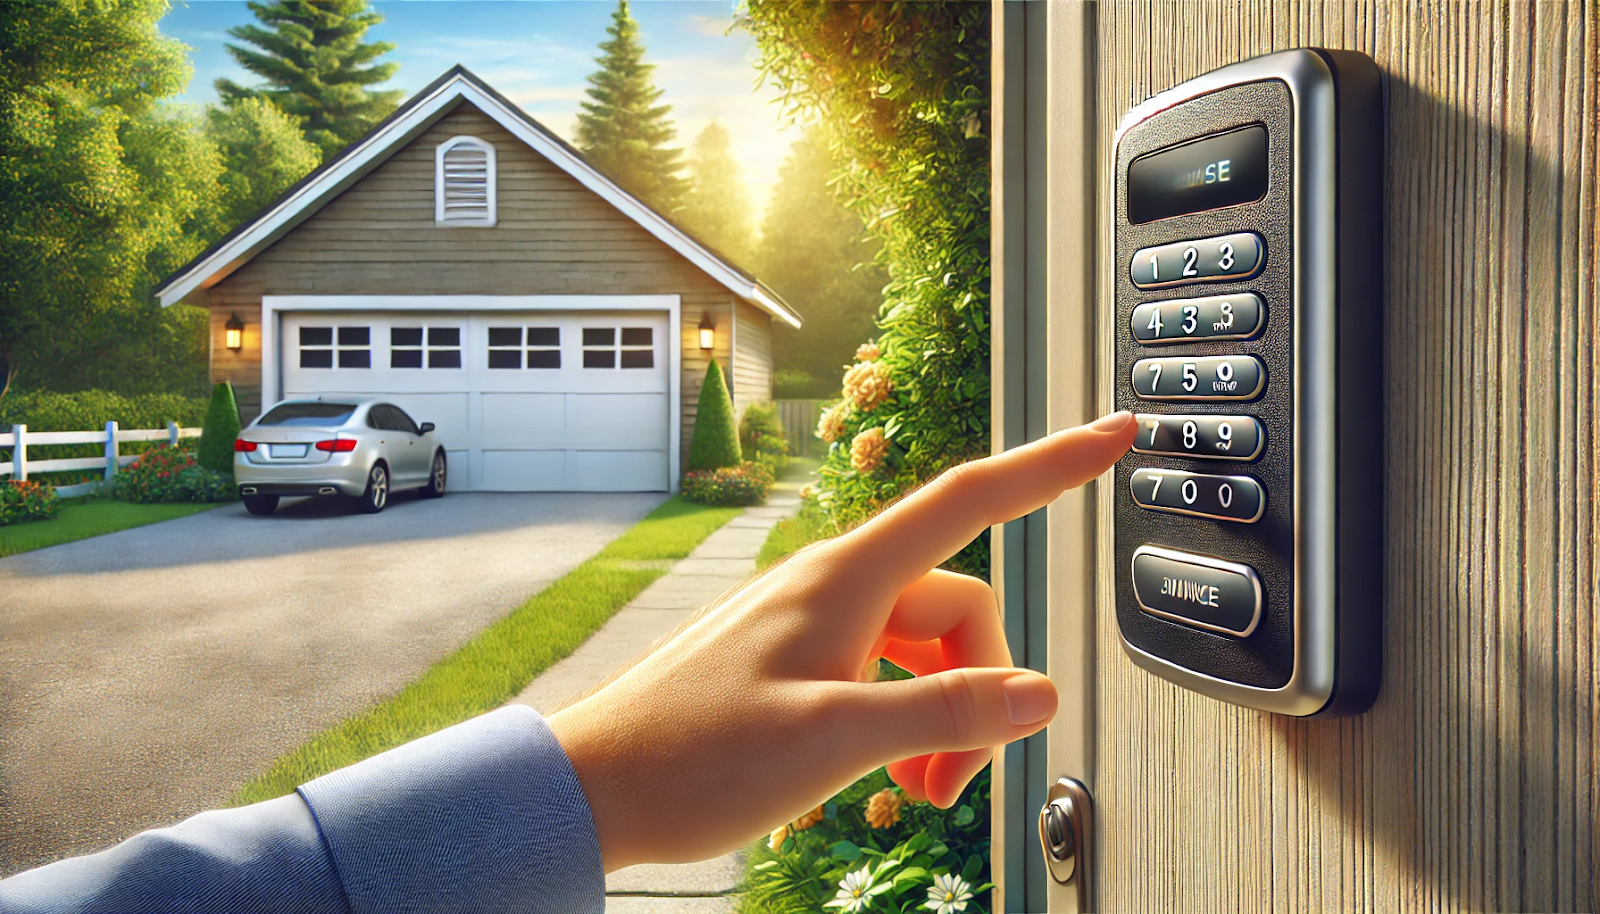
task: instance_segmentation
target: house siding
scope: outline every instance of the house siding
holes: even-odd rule
[[[208,291],[206,301],[212,312],[212,379],[233,381],[247,422],[261,411],[260,318],[262,295],[444,295],[677,294],[681,302],[681,456],[686,457],[693,432],[694,407],[707,362],[698,346],[698,324],[704,312],[719,317],[716,356],[726,366],[733,296],[724,287],[547,159],[543,158],[470,103],[462,101],[443,118],[270,247]],[[475,135],[495,145],[498,166],[496,227],[437,226],[434,221],[434,147],[457,135]],[[222,347],[222,327],[235,311],[246,323],[246,347],[238,354]],[[740,335],[770,340],[770,316],[744,303],[753,314],[740,320]],[[770,391],[770,381],[751,375],[752,390]],[[770,363],[770,351],[748,359]]]

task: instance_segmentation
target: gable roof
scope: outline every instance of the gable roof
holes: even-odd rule
[[[424,88],[368,133],[288,189],[253,218],[236,228],[161,282],[153,292],[164,307],[178,302],[197,290],[212,287],[300,224],[331,200],[383,163],[391,154],[422,133],[451,110],[459,99],[468,101],[511,133],[736,295],[798,329],[802,319],[773,290],[619,186],[575,149],[459,63]]]

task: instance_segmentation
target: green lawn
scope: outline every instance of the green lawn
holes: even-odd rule
[[[218,506],[210,503],[153,504],[138,504],[101,498],[77,502],[64,500],[56,518],[30,521],[0,527],[0,557],[7,556],[197,513]]]
[[[399,694],[326,730],[272,763],[267,772],[247,784],[232,799],[235,806],[286,795],[306,781],[501,706],[514,697],[540,673],[569,654],[627,602],[743,509],[696,506],[674,496],[604,549],[494,624],[404,688]]]

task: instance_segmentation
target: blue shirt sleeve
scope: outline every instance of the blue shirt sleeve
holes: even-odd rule
[[[0,914],[86,914],[92,912],[380,912],[516,911],[525,914],[579,914],[604,910],[604,873],[591,812],[571,763],[541,717],[529,707],[509,706],[415,741],[303,785],[296,794],[244,808],[203,813],[172,827],[145,832],[101,853],[65,860],[0,881]]]

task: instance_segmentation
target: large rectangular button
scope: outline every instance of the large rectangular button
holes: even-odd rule
[[[1135,505],[1151,510],[1245,523],[1254,523],[1263,515],[1265,507],[1265,491],[1253,477],[1208,475],[1169,469],[1138,468],[1130,476],[1130,488]]]
[[[1265,433],[1261,422],[1253,416],[1145,414],[1137,414],[1136,419],[1140,427],[1133,446],[1135,453],[1178,456],[1235,461],[1252,461],[1260,455],[1265,443]]]
[[[1265,325],[1266,308],[1260,296],[1251,292],[1230,295],[1148,302],[1138,305],[1132,313],[1131,327],[1135,340],[1144,345],[1158,345],[1197,340],[1238,340],[1254,338]]]
[[[1243,232],[1203,239],[1183,241],[1137,250],[1130,264],[1130,276],[1135,286],[1142,289],[1152,289],[1201,282],[1215,282],[1248,278],[1259,272],[1265,260],[1265,244],[1260,236],[1252,232]]]
[[[1205,630],[1241,638],[1252,634],[1261,619],[1262,587],[1256,572],[1247,565],[1145,544],[1134,551],[1132,562],[1132,580],[1136,598],[1143,610],[1153,615]]]
[[[1135,393],[1140,399],[1159,401],[1235,401],[1252,399],[1260,393],[1266,382],[1265,366],[1258,357],[1246,355],[1227,356],[1150,358],[1138,360],[1133,366],[1130,381]]]

